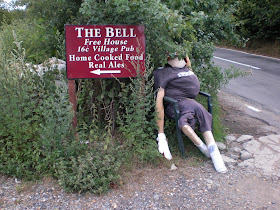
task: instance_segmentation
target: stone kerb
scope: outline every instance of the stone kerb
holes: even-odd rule
[[[218,145],[223,154],[224,162],[231,168],[238,167],[252,169],[258,169],[262,175],[269,176],[275,176],[280,178],[280,134],[273,134],[272,135],[264,136],[255,139],[252,135],[242,135],[238,137],[234,135],[228,135],[226,138],[226,145],[219,143]]]

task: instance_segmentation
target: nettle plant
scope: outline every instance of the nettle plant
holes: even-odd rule
[[[78,128],[79,131],[85,131],[94,133],[94,134],[102,132],[105,130],[111,134],[113,139],[126,150],[141,160],[152,161],[156,159],[156,144],[154,140],[154,136],[156,128],[154,108],[155,99],[154,101],[153,78],[152,73],[153,69],[149,62],[150,58],[147,54],[146,65],[146,70],[144,74],[142,74],[137,70],[138,74],[136,78],[121,78],[105,79],[83,80],[79,80],[78,85],[77,97],[78,99],[78,117],[80,125]],[[95,125],[95,130],[94,132],[89,129],[85,129],[85,125],[92,126],[93,121]],[[135,62],[135,68],[140,69],[137,65]]]
[[[59,157],[71,152],[71,146],[73,141],[71,127],[72,114],[70,105],[68,101],[66,83],[64,77],[58,70],[46,71],[41,75],[25,63],[25,51],[21,46],[21,42],[15,41],[15,47],[11,54],[1,50],[1,74],[0,78],[1,84],[0,103],[1,107],[0,114],[0,156],[1,162],[0,169],[1,173],[29,179],[39,177],[44,174],[54,173],[53,165]],[[55,79],[60,79],[60,86],[55,85]]]
[[[21,42],[15,41],[15,48],[11,54],[7,53],[0,49],[1,58],[0,75],[1,88],[0,95],[0,104],[2,108],[0,112],[0,173],[28,180],[35,179],[48,175],[56,177],[61,185],[69,191],[90,191],[94,193],[102,193],[107,191],[112,184],[116,183],[119,178],[119,169],[123,159],[121,149],[112,139],[110,123],[104,130],[99,128],[95,117],[90,125],[86,125],[78,132],[73,130],[72,123],[73,114],[71,105],[68,98],[67,80],[64,74],[56,69],[51,70],[47,67],[39,74],[30,65],[26,65],[25,60],[25,51],[21,46]],[[95,110],[93,116],[97,116]]]
[[[134,161],[143,162],[155,162],[159,161],[154,134],[155,129],[154,104],[153,80],[152,73],[153,68],[150,67],[148,62],[145,74],[138,72],[138,76],[134,78],[120,79],[116,78],[110,79],[78,80],[78,90],[77,94],[78,100],[78,126],[77,130],[80,142],[89,147],[83,154],[62,159],[56,164],[57,172],[57,176],[61,185],[70,192],[75,191],[82,192],[89,191],[93,193],[102,194],[120,182],[120,169],[126,164],[130,164]],[[136,62],[134,67],[137,68]]]

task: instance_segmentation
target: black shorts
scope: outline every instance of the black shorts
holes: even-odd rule
[[[192,99],[183,99],[178,101],[178,105],[180,113],[178,124],[178,125],[181,130],[183,126],[188,125],[193,128],[194,130],[196,125],[198,122],[198,127],[200,132],[211,131],[212,129],[212,116],[201,104],[196,101]],[[174,118],[174,106],[170,104],[168,104],[165,109],[165,113],[167,117],[175,119]]]

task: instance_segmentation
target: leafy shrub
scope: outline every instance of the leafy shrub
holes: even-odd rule
[[[17,50],[16,45],[15,47],[13,33],[14,31],[17,35],[17,38],[22,42],[21,47],[25,49],[25,58],[26,62],[41,63],[50,57],[56,56],[55,47],[58,41],[55,38],[55,31],[51,33],[47,28],[45,24],[41,22],[35,20],[31,21],[23,20],[20,19],[15,21],[8,25],[1,26],[0,34],[5,44],[2,48],[5,52],[10,52],[15,49]]]
[[[279,1],[275,0],[270,1],[265,3],[260,0],[241,0],[235,3],[234,1],[236,10],[234,14],[236,20],[235,23],[238,27],[240,34],[246,38],[257,40],[258,42],[262,42],[265,40],[270,41],[279,40],[279,35],[280,31],[279,29],[280,19],[279,15],[280,9],[280,5]]]
[[[154,85],[152,74],[153,68],[149,66],[150,57],[147,55],[146,64],[146,70],[145,75],[138,75],[138,77],[131,79],[129,84],[125,84],[124,82],[120,82],[121,88],[120,95],[121,93],[122,97],[119,103],[123,110],[120,110],[118,114],[118,119],[119,129],[126,140],[125,145],[129,147],[134,154],[136,154],[140,161],[148,162],[152,162],[154,163],[158,161],[158,151],[156,150],[155,133],[156,127],[154,107],[155,103],[155,94],[153,91],[153,83]]]
[[[67,160],[61,160],[57,165],[57,175],[59,180],[59,184],[64,187],[67,191],[72,192],[84,192],[88,191],[97,194],[101,194],[107,192],[110,188],[110,186],[114,185],[120,178],[119,174],[119,170],[121,165],[121,159],[117,159],[116,155],[114,150],[104,150],[104,146],[100,145],[95,147],[90,151],[87,152],[83,155],[76,156],[72,156]]]
[[[11,56],[0,49],[1,56],[0,77],[1,86],[0,97],[0,104],[1,108],[0,113],[0,163],[0,172],[9,175],[13,175],[20,178],[32,179],[37,178],[47,173],[54,174],[53,164],[57,161],[57,157],[72,155],[78,150],[72,145],[76,143],[71,128],[72,113],[68,98],[66,83],[59,71],[46,71],[41,76],[25,64],[25,49],[22,48],[20,42],[15,41],[16,47]],[[55,83],[55,78],[60,78],[61,85],[58,87]]]
[[[149,64],[150,59],[147,55],[145,76],[140,74],[135,78],[122,79],[122,78],[117,79],[97,80],[92,80],[80,81],[78,86],[78,116],[80,124],[78,127],[79,132],[84,131],[86,132],[85,136],[90,136],[89,131],[96,135],[102,136],[103,141],[108,141],[107,145],[113,140],[108,137],[109,133],[118,138],[121,139],[121,144],[124,147],[129,160],[133,157],[139,161],[150,162],[158,162],[158,153],[156,149],[155,134],[156,126],[154,112],[154,102],[153,81],[152,72],[153,68]],[[109,126],[111,129],[103,137],[104,129]],[[87,126],[91,127],[89,130]],[[92,126],[94,126],[94,132]]]

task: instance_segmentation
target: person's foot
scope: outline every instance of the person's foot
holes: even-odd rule
[[[227,169],[222,158],[222,157],[216,144],[210,144],[212,145],[208,145],[208,148],[212,161],[217,172],[224,173],[228,172],[227,171]]]
[[[202,140],[200,145],[196,145],[200,150],[206,157],[210,158],[210,154],[208,149],[206,145],[205,146],[204,141],[203,143]]]
[[[170,152],[166,138],[157,138],[158,144],[158,149],[161,154],[163,154],[163,155],[167,160],[171,160],[172,158],[172,156]]]

